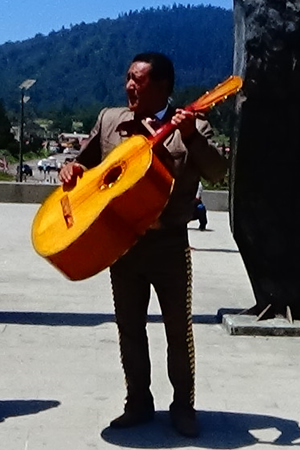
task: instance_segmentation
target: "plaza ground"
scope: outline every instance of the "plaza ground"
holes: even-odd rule
[[[31,224],[39,204],[0,203],[0,450],[102,450],[135,448],[240,449],[251,447],[255,450],[300,447],[299,408],[300,376],[299,337],[230,336],[219,319],[218,311],[249,308],[255,303],[251,287],[238,250],[230,232],[228,213],[221,211],[208,211],[208,231],[199,232],[197,221],[188,224],[194,271],[193,315],[196,350],[196,408],[201,430],[200,438],[192,440],[178,436],[170,425],[168,411],[172,393],[166,371],[166,343],[156,296],[152,292],[148,327],[152,364],[152,386],[157,412],[153,423],[122,431],[109,429],[109,421],[122,412],[125,390],[119,355],[117,330],[114,321],[109,272],[105,271],[90,279],[78,282],[69,281],[47,262],[34,252],[30,238]]]

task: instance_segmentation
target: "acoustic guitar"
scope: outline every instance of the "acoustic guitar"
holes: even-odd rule
[[[131,248],[159,217],[169,199],[173,187],[174,179],[155,152],[155,145],[161,143],[174,131],[175,127],[172,123],[166,123],[148,138],[142,135],[132,136],[115,148],[101,164],[83,173],[82,177],[78,177],[75,186],[70,189],[65,185],[58,187],[44,202],[37,212],[32,225],[32,243],[36,252],[47,260],[71,280],[83,280],[96,274],[110,266]],[[239,90],[242,85],[242,79],[236,76],[232,76],[184,109],[192,111],[204,111]]]

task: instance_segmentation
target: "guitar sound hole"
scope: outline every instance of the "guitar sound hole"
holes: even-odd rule
[[[105,175],[103,182],[103,187],[110,187],[118,180],[122,173],[122,168],[121,166],[117,166],[113,168]]]

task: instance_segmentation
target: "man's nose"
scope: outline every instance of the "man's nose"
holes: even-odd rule
[[[127,90],[134,89],[135,85],[133,80],[132,79],[128,79],[130,80],[127,80],[126,84],[126,88]]]

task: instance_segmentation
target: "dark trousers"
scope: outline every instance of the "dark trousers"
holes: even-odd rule
[[[121,358],[124,370],[127,387],[127,401],[132,403],[151,402],[153,397],[150,392],[151,376],[148,342],[146,330],[147,313],[150,297],[150,285],[154,287],[160,304],[167,340],[167,353],[168,375],[174,389],[174,403],[180,406],[189,406],[194,404],[194,345],[192,329],[191,297],[192,293],[191,283],[192,279],[191,260],[186,227],[168,230],[151,230],[125,255],[111,267],[111,274],[117,326],[119,331]]]
[[[202,201],[196,200],[194,206],[193,216],[192,220],[199,220],[199,225],[200,229],[205,229],[206,226],[208,221],[207,220],[207,211],[205,206]]]

